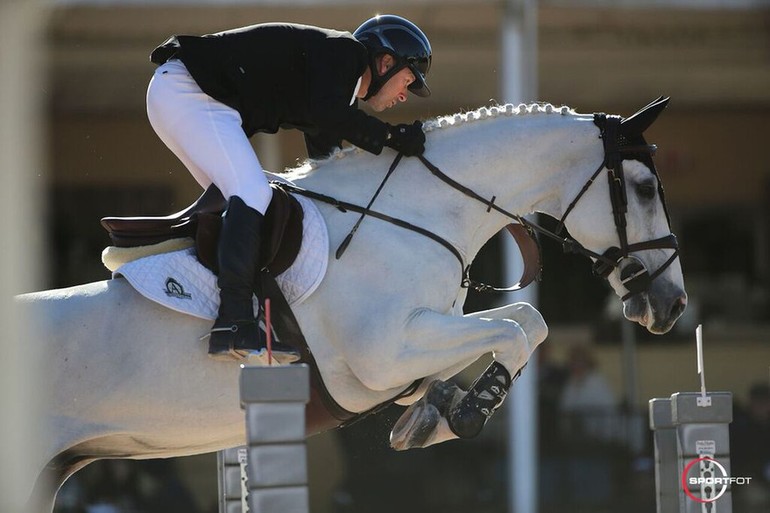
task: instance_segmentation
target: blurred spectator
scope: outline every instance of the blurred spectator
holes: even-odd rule
[[[560,437],[561,424],[560,419],[560,400],[567,375],[567,369],[562,365],[554,361],[551,356],[551,346],[547,343],[541,345],[535,350],[538,363],[538,406],[539,424],[538,429],[539,449],[539,488],[540,502],[547,512],[559,507],[569,498],[563,496],[564,487],[563,478],[565,471],[563,463],[564,458],[563,447]]]
[[[739,503],[748,511],[770,511],[770,387],[767,383],[754,384],[750,389],[748,404],[745,410],[736,407],[733,422],[730,427],[731,435],[731,474],[735,476],[752,477],[750,485],[733,488],[737,504]]]
[[[584,345],[575,345],[570,349],[567,363],[568,375],[560,401],[560,411],[567,423],[567,432],[570,436],[599,441],[610,441],[614,438],[615,424],[618,413],[617,401],[606,379],[597,368],[595,359],[591,349]]]
[[[619,417],[615,397],[607,381],[597,368],[592,350],[584,345],[575,345],[569,351],[567,364],[568,374],[559,404],[562,452],[567,456],[563,461],[558,483],[567,502],[597,508],[611,500],[615,491],[613,443]]]
[[[559,441],[560,411],[560,403],[568,373],[567,368],[552,360],[550,344],[541,344],[536,351],[536,356],[538,360],[538,402],[539,428],[538,432],[541,457],[559,453],[560,445]]]

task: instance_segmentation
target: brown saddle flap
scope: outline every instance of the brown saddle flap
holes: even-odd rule
[[[121,247],[134,247],[156,244],[173,238],[186,237],[194,238],[198,258],[204,266],[216,273],[218,269],[217,249],[222,220],[222,214],[226,207],[226,200],[216,186],[211,185],[195,203],[183,211],[170,216],[160,217],[108,217],[101,220],[102,225],[107,231],[114,246]],[[288,269],[295,260],[301,245],[304,214],[298,201],[287,192],[273,185],[273,197],[265,215],[264,230],[261,243],[259,268],[266,268],[276,276]]]
[[[113,245],[117,247],[133,247],[153,245],[171,238],[184,237],[195,237],[195,224],[193,220],[194,215],[211,214],[221,215],[226,208],[227,201],[215,185],[211,185],[194,203],[184,210],[168,216],[105,217],[101,219],[101,223],[109,235]]]
[[[258,264],[260,269],[267,268],[275,277],[290,267],[296,258],[301,246],[304,214],[301,206],[297,200],[287,192],[277,187],[273,187],[273,194],[271,202],[265,215],[264,231],[260,248],[260,260]],[[217,248],[222,222],[222,215],[207,214],[197,215],[196,246],[197,255],[200,262],[216,274],[218,270]]]

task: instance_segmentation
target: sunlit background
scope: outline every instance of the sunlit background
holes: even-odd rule
[[[559,248],[543,242],[545,273],[534,295],[552,331],[537,355],[538,440],[536,510],[515,512],[654,512],[655,496],[651,436],[647,427],[647,400],[699,388],[695,365],[694,326],[704,324],[707,388],[733,392],[735,405],[732,442],[734,475],[753,476],[752,485],[734,490],[735,511],[770,511],[770,174],[770,1],[754,0],[542,0],[538,3],[496,0],[331,1],[61,0],[37,3],[41,11],[32,17],[30,39],[38,45],[42,61],[25,87],[3,80],[4,107],[31,102],[15,119],[30,119],[39,110],[39,122],[25,132],[39,139],[31,158],[12,161],[3,154],[3,176],[25,171],[23,191],[39,190],[42,219],[22,232],[22,239],[42,240],[49,261],[28,281],[7,286],[11,292],[67,286],[110,278],[99,257],[109,239],[98,224],[101,216],[167,214],[183,208],[199,195],[198,185],[151,129],[144,110],[145,89],[154,68],[148,57],[151,50],[171,34],[203,34],[260,22],[289,21],[352,31],[369,16],[382,12],[404,15],[422,28],[431,40],[435,56],[429,78],[433,96],[414,99],[381,117],[389,122],[404,122],[510,100],[545,101],[587,113],[599,111],[627,115],[660,95],[671,96],[671,104],[646,136],[660,147],[655,161],[663,181],[675,234],[679,236],[690,307],[671,333],[655,337],[620,322],[620,304],[605,284],[591,276],[588,259],[564,256]],[[399,454],[388,449],[387,434],[401,410],[393,407],[379,417],[308,440],[311,509],[314,513],[511,512],[509,446],[510,417],[498,415],[478,439]],[[94,463],[70,479],[60,493],[57,513],[217,512],[215,454],[164,461]],[[274,136],[257,136],[253,141],[264,167],[278,172],[306,158],[301,133],[283,132]],[[504,31],[511,21],[522,30],[527,77],[517,77],[521,98],[509,98]],[[473,276],[498,283],[504,280],[501,241],[494,238],[477,260]],[[595,409],[572,410],[564,396],[586,372],[598,373]],[[471,296],[466,305],[468,312],[500,304],[506,298]],[[465,386],[488,363],[485,359],[457,380]],[[5,122],[2,148],[13,148],[13,131]],[[2,0],[5,21],[22,2]],[[7,32],[3,39],[3,69],[12,57]],[[10,351],[15,337],[6,336],[0,348]]]

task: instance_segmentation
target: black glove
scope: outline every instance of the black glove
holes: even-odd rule
[[[424,151],[425,135],[422,128],[422,123],[416,120],[412,125],[401,124],[394,126],[389,126],[389,135],[385,145],[390,147],[408,157],[421,155]]]

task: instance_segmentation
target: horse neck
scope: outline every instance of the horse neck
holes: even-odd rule
[[[590,116],[541,114],[503,115],[489,119],[462,122],[450,127],[429,130],[425,157],[454,180],[488,199],[495,198],[495,204],[515,215],[526,215],[537,211],[558,218],[568,202],[565,198],[576,193],[574,183],[584,183],[601,158],[601,145]],[[417,158],[403,158],[372,207],[427,229],[453,243],[469,262],[490,238],[510,222],[510,218],[459,192],[432,175]],[[362,206],[366,205],[382,181],[396,153],[386,149],[379,158],[360,151],[348,151],[344,155],[321,164],[320,168],[297,180],[301,186]]]
[[[521,216],[537,212],[559,219],[565,208],[602,159],[602,147],[592,116],[554,113],[539,113],[502,116],[492,119],[469,122],[455,128],[441,129],[430,135],[427,157],[450,177],[488,199],[494,198],[494,204],[513,214]],[[455,228],[461,233],[466,255],[473,257],[491,237],[512,221],[509,217],[489,209],[487,205],[452,190],[457,207],[462,204],[462,222]]]

